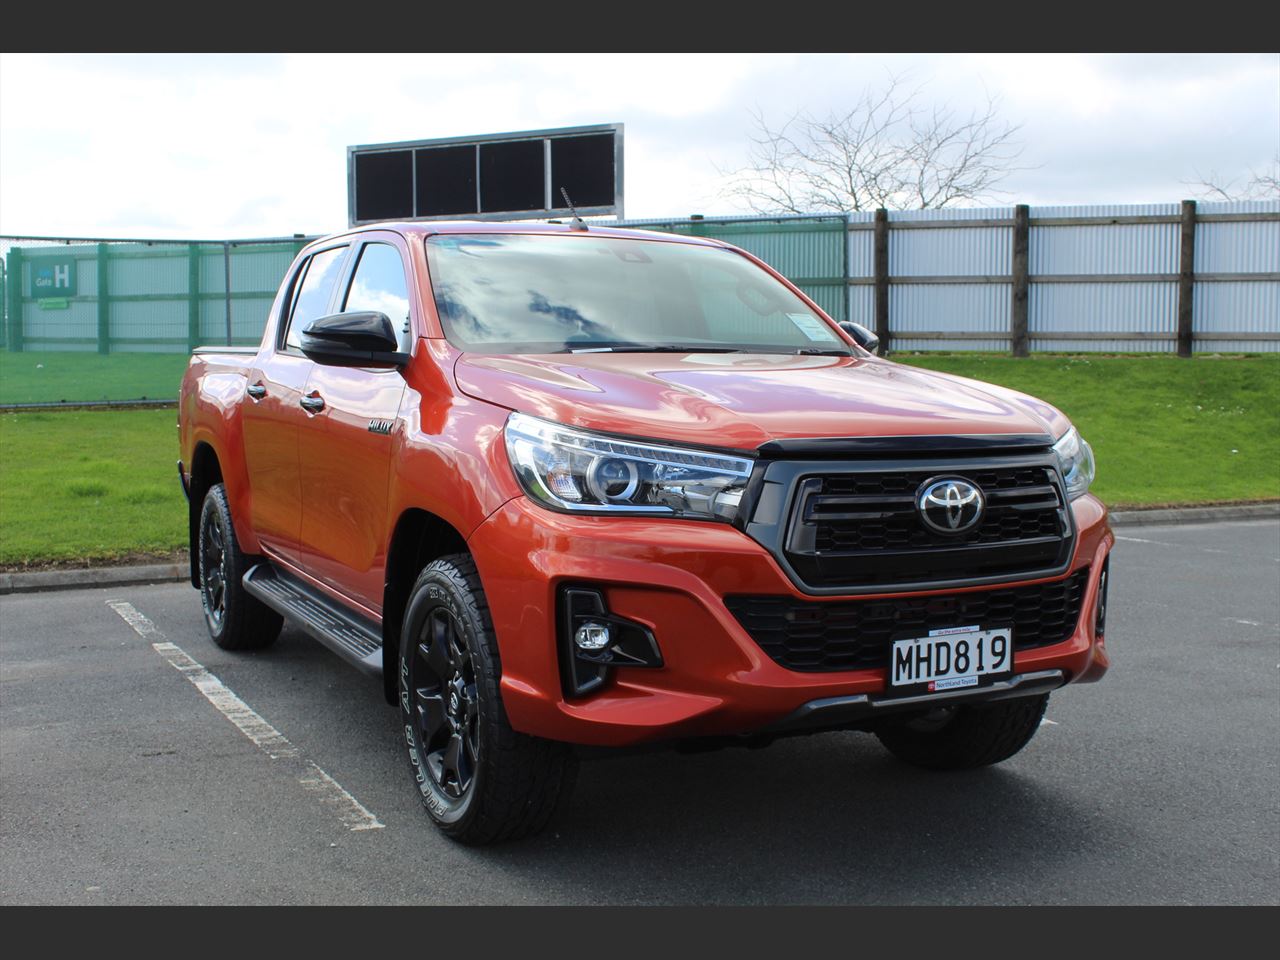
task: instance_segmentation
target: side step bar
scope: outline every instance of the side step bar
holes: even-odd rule
[[[268,562],[261,562],[245,573],[242,583],[249,593],[321,642],[342,658],[366,673],[381,675],[382,670],[382,640],[379,626],[325,595],[313,587],[278,569]]]

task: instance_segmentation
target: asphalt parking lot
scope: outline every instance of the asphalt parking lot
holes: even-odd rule
[[[768,749],[616,756],[585,762],[567,814],[536,840],[480,851],[441,838],[421,810],[406,768],[397,717],[378,687],[295,629],[260,654],[224,653],[207,640],[196,592],[184,584],[0,597],[0,903],[99,903],[968,903],[979,904],[1278,903],[1280,891],[1280,520],[1197,525],[1124,527],[1113,562],[1108,634],[1113,670],[1101,683],[1055,693],[1044,725],[1027,749],[1001,767],[964,774],[926,774],[894,762],[870,736],[839,732],[779,742]],[[236,726],[214,706],[241,701],[270,727]],[[135,609],[137,630],[116,611]]]

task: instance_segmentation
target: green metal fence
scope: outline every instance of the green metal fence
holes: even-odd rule
[[[257,344],[279,281],[306,238],[212,242],[97,240],[2,237],[0,247],[5,263],[4,340],[9,351],[171,352],[183,353],[203,344]]]

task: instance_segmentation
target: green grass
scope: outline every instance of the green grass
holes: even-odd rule
[[[1095,491],[1113,506],[1180,504],[1280,498],[1280,356],[1179,360],[1169,357],[1040,356],[1025,361],[992,355],[934,355],[898,357],[904,362],[999,383],[1037,395],[1061,408],[1094,446],[1100,466]],[[65,411],[0,415],[0,566],[15,567],[166,555],[186,545],[185,506],[176,478],[177,440],[174,411]]]
[[[178,444],[174,409],[127,411],[64,411],[0,415],[0,566],[13,568],[52,562],[99,561],[145,556],[165,556],[186,545],[186,505],[177,479]]]
[[[1280,355],[1200,357],[1188,361],[1169,356],[1044,355],[1021,360],[999,355],[895,355],[894,360],[999,384],[1032,394],[1062,409],[1094,448],[1099,468],[1093,491],[1111,506],[1146,506],[1280,498]]]
[[[182,375],[190,357],[186,354],[119,353],[102,355],[96,353],[51,351],[19,352],[0,351],[0,404],[44,402],[153,399],[176,400]]]

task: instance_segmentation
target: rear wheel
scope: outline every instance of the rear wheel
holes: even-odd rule
[[[398,668],[400,704],[411,770],[424,807],[445,835],[466,844],[482,845],[527,836],[542,830],[572,789],[577,761],[568,745],[517,733],[509,725],[499,692],[500,661],[485,597],[472,559],[463,553],[439,559],[426,566],[411,590],[401,637]]]
[[[1020,751],[1036,733],[1050,698],[1046,695],[1013,699],[984,704],[953,707],[879,729],[877,735],[883,745],[899,759],[916,766],[934,770],[955,770],[976,768],[1002,762]]]
[[[247,592],[242,584],[243,574],[256,562],[241,551],[236,537],[224,486],[218,483],[208,490],[202,506],[198,536],[200,593],[210,636],[219,647],[230,650],[244,650],[266,647],[278,637],[283,623],[283,618]]]

